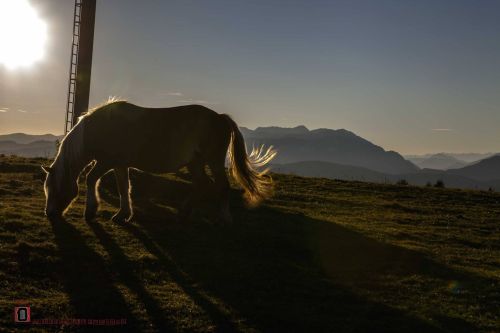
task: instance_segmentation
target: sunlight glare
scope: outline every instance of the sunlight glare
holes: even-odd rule
[[[14,69],[28,66],[39,60],[43,57],[45,45],[47,38],[47,27],[45,22],[40,19],[37,13],[27,0],[0,0],[0,64],[4,65],[9,69]]]

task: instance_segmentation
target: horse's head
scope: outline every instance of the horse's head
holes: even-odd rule
[[[77,196],[78,192],[78,186],[77,181],[66,176],[64,171],[54,166],[48,167],[42,166],[42,168],[46,173],[46,179],[44,184],[44,188],[46,199],[45,213],[49,219],[58,218],[62,217],[63,214]]]

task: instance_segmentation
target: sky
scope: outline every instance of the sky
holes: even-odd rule
[[[240,126],[252,128],[271,125],[289,127],[304,125],[311,129],[320,128],[347,129],[385,149],[407,154],[446,152],[500,152],[500,0],[360,0],[330,1],[216,0],[205,1],[175,0],[97,0],[97,10],[90,104],[99,104],[110,96],[119,96],[142,106],[165,107],[194,103],[203,104],[219,112],[231,114]],[[30,67],[13,69],[0,65],[0,134],[15,132],[62,134],[64,127],[72,27],[73,0],[29,0],[47,25],[48,39],[43,58]]]

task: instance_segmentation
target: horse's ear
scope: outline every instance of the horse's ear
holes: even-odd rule
[[[46,173],[50,173],[52,170],[53,169],[49,166],[44,166],[42,165],[41,167],[44,172]]]

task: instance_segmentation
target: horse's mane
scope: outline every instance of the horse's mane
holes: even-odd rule
[[[63,165],[66,172],[76,170],[67,170],[70,168],[78,167],[78,160],[82,158],[83,150],[84,126],[81,121],[96,111],[108,105],[121,102],[125,102],[125,100],[115,97],[110,97],[108,100],[90,109],[79,117],[77,123],[66,136],[62,139],[56,156],[56,160],[60,160],[61,165]],[[57,178],[60,178],[59,174]],[[54,166],[55,160],[53,164]]]
[[[119,97],[114,96],[110,96],[107,101],[101,103],[91,108],[80,116],[78,118],[78,122],[82,120],[84,118],[90,115],[96,111],[111,104],[122,102],[126,102],[126,100]]]

